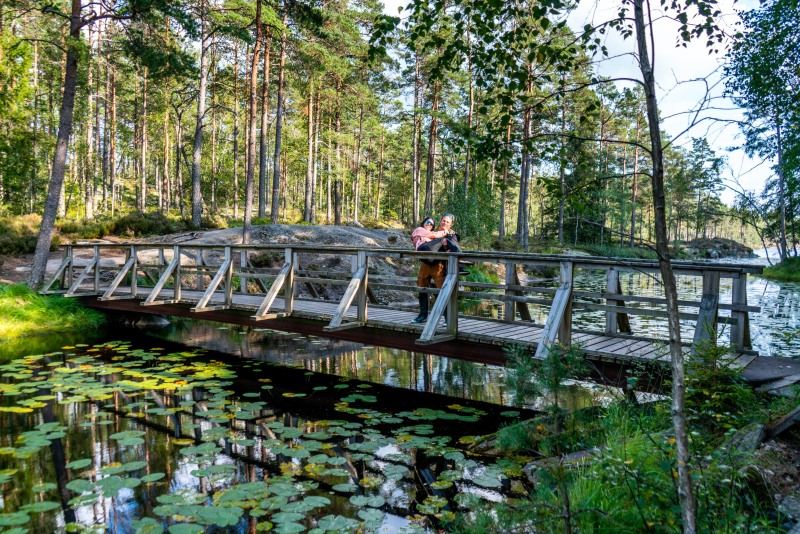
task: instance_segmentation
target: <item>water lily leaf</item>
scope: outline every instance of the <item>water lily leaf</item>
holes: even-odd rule
[[[87,492],[94,491],[95,486],[87,480],[81,479],[76,479],[71,481],[66,484],[66,488],[76,493],[82,493]]]
[[[133,521],[131,525],[137,534],[159,534],[163,533],[163,528],[160,523],[151,517],[146,517]]]
[[[383,472],[387,479],[394,480],[399,480],[403,478],[409,471],[405,466],[391,464],[384,467]]]
[[[447,489],[453,486],[453,482],[446,480],[442,480],[444,481],[436,481],[430,484],[431,489],[442,490]]]
[[[157,481],[160,480],[165,477],[165,473],[152,473],[141,477],[141,479],[140,479],[142,483],[152,483]]]
[[[316,508],[323,507],[328,505],[332,502],[327,497],[319,496],[308,496],[303,499],[309,506]]]
[[[44,492],[53,490],[57,489],[57,484],[47,482],[35,485],[30,489],[34,492]]]
[[[339,515],[329,515],[324,517],[323,517],[318,521],[319,527],[329,531],[340,531],[353,530],[359,526],[359,522],[355,520]]]
[[[220,527],[235,526],[239,521],[243,514],[243,509],[233,506],[209,506],[207,507],[198,507],[196,510],[196,520],[200,523],[209,525],[212,524]]]
[[[0,526],[14,526],[27,524],[29,520],[27,513],[19,511],[19,512],[8,513],[0,514]]]
[[[201,526],[196,524],[186,523],[181,523],[169,526],[169,534],[202,534],[205,530],[205,528]]]
[[[385,517],[385,513],[381,511],[374,508],[366,508],[368,509],[359,510],[358,515],[361,519],[368,523],[367,528],[373,531],[378,529],[375,527],[379,527]]]
[[[371,496],[359,495],[355,495],[350,497],[350,502],[354,505],[358,507],[368,506],[370,507],[377,508],[383,506],[385,503],[385,499],[378,495]]]
[[[357,486],[348,482],[344,484],[339,484],[332,486],[332,490],[344,493],[351,493],[357,490]]]
[[[142,431],[134,430],[130,430],[126,431],[120,432],[110,435],[109,438],[115,440],[124,440],[124,439],[140,437],[146,435],[146,432]]]
[[[289,522],[291,523],[284,523],[279,525],[275,528],[275,532],[279,534],[294,534],[303,532],[307,529],[304,526],[297,523]]]
[[[260,509],[271,510],[279,510],[283,508],[288,502],[288,497],[281,495],[276,495],[262,501],[259,505]]]
[[[486,475],[480,475],[473,478],[473,482],[483,487],[490,488],[498,488],[502,485],[500,481],[496,476]]]
[[[21,507],[20,511],[25,512],[29,512],[38,513],[47,512],[61,507],[60,503],[51,501],[41,501],[37,502],[28,504]]]
[[[499,414],[503,417],[517,417],[520,415],[520,411],[504,411]]]
[[[303,519],[305,516],[304,514],[295,512],[279,512],[272,515],[271,520],[276,523],[284,523],[295,522]]]

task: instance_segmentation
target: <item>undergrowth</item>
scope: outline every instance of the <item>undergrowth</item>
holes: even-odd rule
[[[640,405],[628,396],[610,392],[610,404],[583,410],[565,410],[563,393],[581,371],[578,351],[553,350],[543,361],[536,361],[523,348],[513,347],[506,350],[509,360],[506,382],[515,403],[525,402],[543,410],[539,417],[504,427],[496,435],[495,446],[507,455],[526,455],[535,459],[525,467],[532,488],[525,498],[485,507],[474,505],[469,513],[461,514],[446,527],[452,532],[473,532],[474,525],[481,525],[481,531],[557,532],[679,532],[681,512],[676,489],[677,466],[670,400],[666,397]],[[752,475],[752,454],[735,446],[737,431],[756,422],[770,421],[796,404],[797,399],[781,400],[759,396],[742,379],[741,370],[728,365],[722,355],[728,351],[724,348],[702,347],[686,362],[687,414],[690,436],[693,487],[698,509],[698,532],[782,532],[782,523],[771,496],[765,494]]]
[[[762,275],[765,278],[772,280],[788,282],[800,282],[800,257],[790,257],[774,265],[769,266],[764,269]]]
[[[102,313],[82,307],[76,300],[52,296],[42,296],[23,285],[14,285],[0,284],[0,339],[9,339],[17,336],[59,332],[84,331],[97,328],[104,323],[104,317]]]

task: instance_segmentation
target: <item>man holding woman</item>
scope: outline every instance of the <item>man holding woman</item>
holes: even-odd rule
[[[452,228],[455,217],[451,214],[447,213],[442,216],[438,231],[433,231],[434,221],[431,217],[425,217],[421,225],[413,231],[411,238],[416,250],[428,252],[462,252],[458,240],[458,236]],[[446,262],[422,259],[417,282],[417,287],[428,287],[432,278],[437,288],[441,289],[444,283],[446,272]],[[422,291],[419,295],[420,314],[412,321],[416,323],[423,323],[427,320],[429,303],[428,294]],[[465,271],[460,271],[459,274],[469,274]]]

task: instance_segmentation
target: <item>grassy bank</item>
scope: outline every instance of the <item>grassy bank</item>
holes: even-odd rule
[[[765,268],[762,274],[763,277],[772,280],[787,282],[800,282],[800,258],[796,257],[790,257],[783,261],[774,265]]]
[[[20,336],[48,333],[85,331],[97,328],[103,324],[104,316],[99,312],[81,307],[77,300],[58,297],[41,296],[22,285],[14,285],[0,284],[0,339],[5,340]]]

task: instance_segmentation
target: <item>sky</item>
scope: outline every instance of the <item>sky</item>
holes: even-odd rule
[[[693,40],[684,47],[676,43],[678,24],[654,10],[653,14],[656,48],[655,55],[655,73],[659,103],[663,120],[662,128],[679,145],[689,148],[693,137],[705,137],[713,150],[727,158],[728,164],[723,176],[728,186],[738,190],[736,182],[748,190],[760,192],[766,179],[771,174],[770,165],[747,157],[742,149],[734,149],[743,143],[738,127],[729,121],[741,119],[741,113],[730,100],[723,98],[724,85],[721,81],[721,70],[724,60],[724,44],[718,53],[709,52],[704,39]],[[617,32],[611,31],[604,36],[610,59],[598,58],[597,71],[599,75],[610,78],[640,78],[633,52],[635,45],[633,39],[623,40]],[[567,19],[570,26],[577,29],[588,23],[600,23],[613,17],[620,4],[619,0],[579,0],[578,8]],[[718,6],[723,15],[716,21],[732,32],[739,20],[732,0],[718,0]],[[408,4],[408,0],[384,0],[386,13],[397,17],[398,7]],[[729,205],[733,203],[736,195],[727,187],[721,194],[722,200]],[[753,8],[753,0],[737,1],[736,10]],[[710,99],[699,114],[694,113],[706,98]],[[632,82],[616,82],[620,88]],[[661,2],[653,2],[655,9]]]

